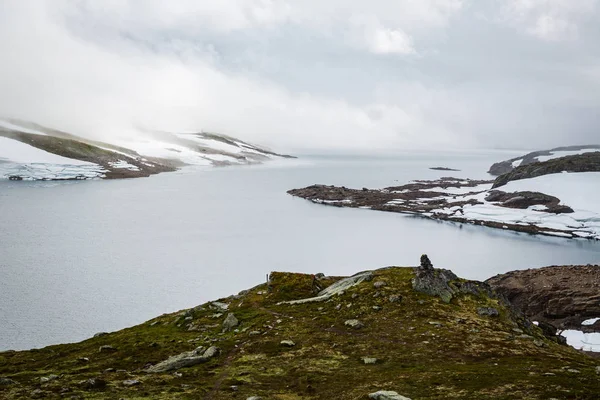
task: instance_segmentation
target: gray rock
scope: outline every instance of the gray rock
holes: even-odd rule
[[[97,378],[92,378],[85,381],[81,382],[82,386],[86,389],[101,389],[107,386],[107,382],[105,380]]]
[[[41,377],[40,379],[40,383],[46,383],[55,380],[59,378],[59,376],[52,374],[45,377]]]
[[[229,313],[225,319],[223,323],[223,332],[227,332],[236,327],[239,323],[238,319],[235,317],[233,313]]]
[[[250,397],[249,397],[245,400],[262,400],[262,398],[258,396],[252,396]]]
[[[126,380],[122,382],[123,385],[128,387],[140,385],[142,383],[138,380],[132,379],[128,380]]]
[[[379,361],[378,360],[377,358],[367,357],[363,357],[362,360],[364,364],[369,365],[375,364]]]
[[[390,303],[400,303],[402,300],[402,296],[400,295],[390,295],[388,299]]]
[[[366,271],[355,275],[351,277],[342,279],[331,285],[323,290],[315,297],[305,299],[281,302],[277,304],[283,304],[294,305],[315,302],[320,302],[328,300],[335,295],[338,295],[350,288],[358,285],[364,281],[370,281],[374,278],[372,272]]]
[[[42,398],[46,396],[46,393],[40,389],[35,389],[30,393],[30,397],[34,399]]]
[[[290,347],[296,346],[295,345],[295,343],[293,341],[289,340],[284,340],[279,343],[283,346]]]
[[[259,331],[250,331],[248,334],[248,336],[257,336],[261,334],[261,332]]]
[[[411,400],[411,399],[404,396],[399,395],[397,392],[391,391],[380,391],[373,393],[369,394],[369,398],[371,399],[378,400]]]
[[[216,347],[212,346],[202,353],[203,347],[198,348],[192,351],[182,353],[168,358],[168,359],[161,362],[146,369],[147,372],[152,373],[158,373],[176,370],[181,368],[188,367],[207,362],[219,354],[220,350]]]
[[[459,279],[456,275],[450,271],[441,269],[435,270],[432,268],[417,268],[415,272],[415,277],[412,281],[412,286],[415,291],[433,296],[437,296],[441,298],[443,302],[448,303],[450,302],[453,296],[458,290],[450,286],[450,282]]]
[[[477,311],[478,315],[482,316],[497,317],[499,316],[499,312],[496,308],[488,307],[481,307],[477,309]]]
[[[349,327],[356,329],[360,329],[364,327],[364,324],[358,320],[354,319],[352,320],[346,320],[344,324]]]
[[[547,345],[541,340],[535,339],[533,342],[535,346],[540,347],[544,347]]]
[[[569,371],[567,372],[579,374],[580,372],[580,371],[576,369],[570,369],[572,368],[566,370]]]
[[[93,337],[96,338],[108,335],[108,333],[106,332],[99,332],[95,334],[94,333]]]
[[[600,375],[600,366],[596,366],[595,370],[596,374]]]
[[[378,281],[373,283],[374,288],[379,289],[387,285],[387,283],[383,281]]]
[[[100,346],[99,351],[100,353],[113,352],[117,351],[118,350],[114,347],[109,345],[102,345],[104,346]]]
[[[227,311],[229,306],[228,304],[219,302],[213,302],[208,306],[212,309],[223,311]]]
[[[17,382],[11,379],[3,377],[0,377],[0,386],[4,386],[13,385],[17,384]]]

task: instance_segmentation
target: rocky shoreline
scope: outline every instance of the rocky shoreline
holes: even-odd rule
[[[319,204],[331,206],[367,209],[380,211],[415,214],[432,219],[472,224],[513,231],[553,236],[578,237],[578,229],[564,229],[514,221],[502,221],[480,218],[468,214],[473,206],[492,206],[503,212],[510,210],[527,210],[536,206],[540,213],[551,215],[568,214],[574,212],[570,207],[560,204],[560,199],[538,192],[523,191],[509,193],[499,190],[491,190],[493,180],[474,180],[449,177],[444,177],[434,181],[414,181],[409,184],[381,189],[359,189],[322,185],[315,185],[304,188],[289,190],[289,194]]]

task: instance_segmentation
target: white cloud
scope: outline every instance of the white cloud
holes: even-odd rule
[[[0,2],[0,114],[30,119],[82,134],[103,138],[130,132],[137,126],[171,130],[205,129],[219,131],[284,150],[302,148],[370,150],[414,147],[537,146],[541,139],[548,145],[593,141],[597,124],[595,111],[600,105],[599,59],[593,43],[582,41],[587,24],[599,17],[593,0],[583,0],[587,13],[557,0],[511,0],[511,8],[491,0],[467,3],[459,0],[373,0],[367,3],[355,0],[278,0],[226,0],[210,3],[189,0],[161,1],[24,0],[17,2]],[[495,16],[502,11],[510,29],[551,40],[552,47],[537,47],[538,41],[508,35],[504,25],[473,17],[482,14]],[[567,36],[579,46],[561,47],[555,44]]]
[[[598,0],[581,0],[577,1],[567,0],[511,0],[506,3],[504,11],[506,19],[515,26],[520,27],[526,32],[542,40],[553,41],[572,40],[577,38],[579,34],[579,24],[593,14],[598,6]]]

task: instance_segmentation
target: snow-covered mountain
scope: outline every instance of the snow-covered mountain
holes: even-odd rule
[[[142,177],[162,172],[171,171],[186,165],[207,166],[213,165],[217,166],[260,163],[276,158],[290,158],[252,144],[224,135],[203,132],[188,133],[145,132],[143,136],[113,140],[109,143],[91,140],[29,122],[11,119],[0,119],[0,179],[29,180],[108,179]]]

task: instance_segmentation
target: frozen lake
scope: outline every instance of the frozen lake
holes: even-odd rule
[[[54,183],[0,182],[0,350],[21,349],[82,340],[97,332],[116,330],[142,322],[160,314],[194,306],[260,284],[271,270],[279,270],[344,275],[390,265],[416,265],[422,252],[429,255],[435,266],[448,268],[465,278],[482,279],[510,270],[562,264],[600,263],[600,242],[534,236],[480,227],[454,224],[398,214],[320,206],[285,194],[286,190],[318,183],[362,187],[381,187],[401,184],[413,179],[431,179],[446,176],[485,178],[490,163],[515,156],[521,153],[499,152],[450,153],[412,153],[386,158],[340,157],[309,157],[259,166],[187,170],[137,180]],[[458,168],[462,172],[441,172],[428,169],[435,166]]]

